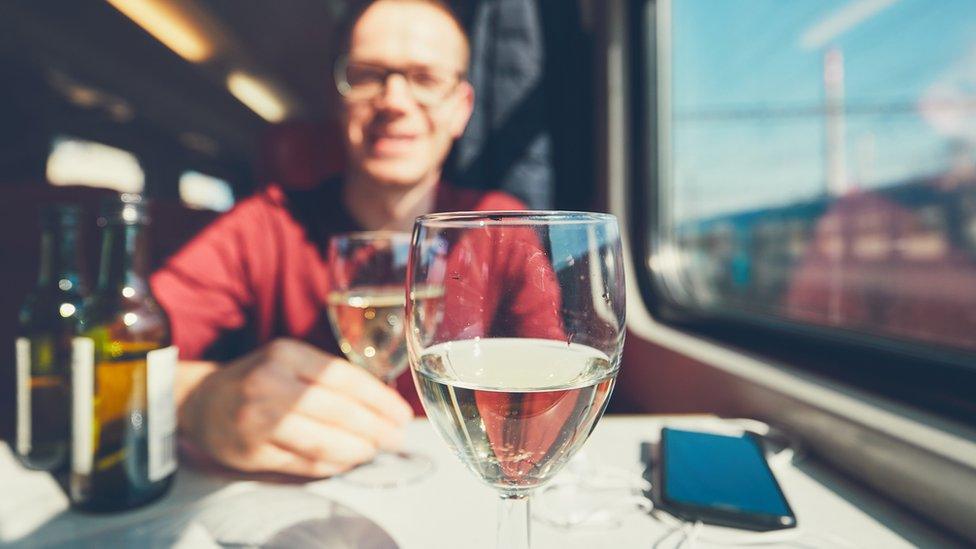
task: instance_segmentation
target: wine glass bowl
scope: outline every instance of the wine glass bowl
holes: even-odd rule
[[[392,383],[407,366],[406,344],[404,337],[404,312],[405,294],[404,283],[411,235],[404,233],[376,231],[340,234],[329,239],[328,260],[331,276],[331,287],[327,298],[328,316],[341,350],[349,360],[387,383]]]
[[[582,446],[606,407],[618,369],[624,334],[624,284],[621,244],[615,217],[606,214],[531,211],[527,212],[463,212],[425,215],[416,221],[407,278],[406,331],[411,370],[426,412],[438,433],[469,470],[503,497],[502,513],[517,525],[499,527],[499,546],[527,545],[527,510],[511,512],[512,501],[526,501],[531,492],[552,478]],[[442,289],[434,298],[422,295],[415,290],[434,287]]]

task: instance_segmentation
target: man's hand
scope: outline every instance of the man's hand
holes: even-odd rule
[[[275,472],[314,477],[330,476],[370,460],[381,449],[396,449],[402,442],[404,425],[414,416],[410,407],[399,394],[362,369],[303,342],[281,339],[273,342],[209,374],[187,395],[180,408],[180,428],[199,448],[221,463],[248,472]]]

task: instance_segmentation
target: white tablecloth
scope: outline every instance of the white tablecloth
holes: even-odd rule
[[[274,546],[397,547],[406,549],[494,547],[497,496],[457,462],[424,419],[410,425],[407,449],[424,453],[436,461],[436,472],[421,481],[392,489],[361,488],[339,479],[286,484],[237,478],[182,466],[170,494],[141,510],[113,515],[87,515],[68,510],[66,498],[49,475],[21,469],[6,446],[0,445],[0,545],[52,546],[202,547],[264,545]],[[800,529],[789,542],[780,541],[769,546],[838,547],[941,547],[951,543],[909,516],[808,459],[778,467],[776,473],[797,516]],[[622,506],[611,513],[611,520],[601,520],[590,526],[567,529],[532,520],[532,547],[565,549],[604,547],[630,548],[675,547],[682,537],[668,524],[627,504],[625,490],[620,490]],[[639,445],[642,440],[656,440],[663,424],[704,427],[719,420],[699,417],[614,416],[604,417],[583,449],[584,464],[597,470],[639,473]],[[734,539],[738,532],[704,526],[697,547],[717,546],[709,540]],[[616,491],[602,495],[615,502]]]

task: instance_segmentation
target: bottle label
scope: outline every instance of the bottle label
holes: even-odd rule
[[[29,339],[21,337],[16,339],[16,381],[17,415],[16,449],[17,453],[26,457],[31,451],[31,393],[30,386],[31,370],[30,366],[31,360],[31,345]]]
[[[71,372],[72,398],[72,472],[81,475],[89,475],[92,469],[94,449],[94,356],[95,346],[92,338],[77,337],[72,339]]]
[[[148,426],[149,480],[154,482],[166,477],[176,469],[176,431],[177,423],[174,388],[178,351],[177,347],[172,346],[148,352],[147,358]]]

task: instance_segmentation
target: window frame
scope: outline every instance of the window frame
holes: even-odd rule
[[[628,78],[630,95],[628,124],[629,216],[633,221],[628,228],[637,283],[644,305],[656,321],[741,350],[787,363],[890,399],[976,427],[976,404],[967,404],[965,386],[976,386],[976,372],[972,354],[893,338],[806,323],[765,314],[744,312],[733,309],[706,311],[680,305],[667,292],[666,271],[654,267],[654,257],[660,257],[660,244],[668,235],[662,233],[669,224],[669,214],[661,198],[671,192],[670,151],[670,0],[636,0],[627,3]],[[813,350],[818,358],[810,359]]]
[[[147,172],[143,159],[137,151],[119,145],[113,142],[92,137],[82,132],[80,133],[64,131],[50,133],[47,140],[48,144],[44,164],[44,171],[43,178],[48,184],[56,187],[73,186],[77,185],[108,190],[120,193],[146,194],[151,178]],[[120,189],[113,185],[99,184],[93,184],[89,182],[68,180],[64,182],[56,182],[50,178],[49,174],[51,159],[55,154],[61,144],[68,142],[73,142],[84,145],[92,145],[109,149],[129,155],[141,173],[141,185],[138,190],[130,189]]]
[[[232,209],[240,201],[231,182],[208,171],[194,168],[185,168],[180,171],[176,181],[176,193],[182,206],[194,210],[207,211],[222,214]],[[189,174],[196,174],[219,182],[226,186],[227,191],[229,191],[231,200],[230,206],[223,210],[218,210],[205,206],[191,205],[183,196],[183,187],[184,178]]]
[[[634,147],[634,63],[636,19],[669,0],[608,0],[600,5],[598,30],[597,135],[600,180],[605,181],[609,209],[621,220],[627,250],[624,260],[628,285],[628,341],[635,342],[630,359],[625,352],[625,370],[651,368],[665,376],[681,376],[685,368],[698,382],[680,386],[690,398],[705,402],[716,397],[711,391],[721,388],[721,400],[733,405],[738,415],[762,419],[792,433],[812,458],[848,476],[876,494],[891,499],[930,523],[958,536],[960,546],[976,541],[976,510],[972,506],[972,494],[976,492],[976,430],[934,414],[923,412],[794,367],[792,363],[742,351],[727,343],[708,338],[687,329],[666,324],[649,312],[639,269],[644,261],[644,249],[637,247],[644,234],[633,226],[646,212],[637,208],[634,155],[643,151]]]

